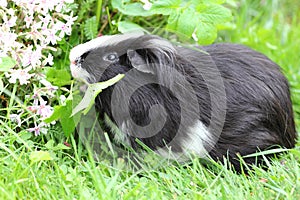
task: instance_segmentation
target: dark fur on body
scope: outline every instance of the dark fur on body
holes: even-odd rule
[[[125,95],[129,93],[130,88],[138,83],[142,83],[148,78],[155,79],[158,84],[147,84],[137,89],[130,98],[129,105],[129,114],[123,110],[121,100],[113,99],[119,108],[118,113],[119,118],[124,120],[131,119],[139,126],[147,126],[151,120],[150,108],[155,105],[161,105],[165,111],[160,114],[153,116],[157,119],[166,118],[163,128],[156,134],[151,133],[152,129],[148,129],[141,133],[137,133],[136,127],[132,125],[127,126],[130,132],[128,136],[131,147],[138,148],[136,137],[153,150],[164,146],[172,141],[176,134],[183,138],[188,137],[184,132],[178,133],[180,123],[184,122],[184,130],[192,126],[194,121],[198,119],[207,127],[210,125],[212,105],[210,92],[202,74],[209,73],[209,65],[215,64],[223,79],[226,95],[226,102],[227,106],[225,122],[220,136],[217,143],[213,146],[209,154],[214,160],[222,160],[223,156],[228,157],[236,169],[240,170],[240,164],[237,158],[237,153],[242,156],[257,152],[257,150],[263,150],[279,146],[292,149],[295,145],[296,134],[288,82],[281,72],[279,66],[260,53],[241,45],[229,44],[218,44],[202,47],[198,47],[201,51],[189,48],[172,45],[175,51],[171,50],[161,50],[159,45],[146,43],[154,38],[161,40],[157,36],[146,35],[140,37],[123,41],[114,45],[92,50],[85,54],[81,67],[94,77],[88,82],[98,82],[107,80],[121,73],[125,74],[134,68],[132,60],[125,50],[134,49],[149,66],[149,73],[138,70],[133,72],[136,76],[127,76],[117,84],[123,84],[122,90],[116,92]],[[114,118],[111,108],[112,92],[119,89],[115,86],[111,86],[98,95],[96,102],[97,109],[103,119],[105,112],[115,124],[120,124]],[[199,112],[195,113],[191,110],[185,110],[189,114],[184,120],[181,116],[182,110],[180,106],[182,101],[187,101],[189,93],[185,95],[186,79],[193,89]],[[117,52],[119,58],[117,62],[107,63],[102,68],[100,64],[104,52]],[[174,152],[185,151],[177,141],[171,145]],[[176,70],[185,77],[184,81],[181,76],[173,76],[172,70]],[[246,158],[245,161],[250,164],[254,163],[256,158]],[[176,96],[171,92],[176,90],[181,92],[182,96]],[[214,88],[213,92],[218,93],[219,88]],[[139,137],[139,134],[150,136],[148,137]],[[204,140],[204,147],[209,146]],[[214,128],[208,130],[213,134]],[[151,63],[159,63],[159,65],[151,65]]]

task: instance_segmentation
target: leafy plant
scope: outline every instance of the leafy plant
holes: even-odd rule
[[[192,38],[200,44],[211,44],[216,38],[218,29],[224,28],[224,24],[228,23],[232,18],[231,11],[220,4],[226,2],[221,0],[214,0],[210,1],[204,0],[200,1],[194,0],[187,1],[179,0],[161,0],[153,1],[153,4],[147,6],[146,1],[140,2],[135,2],[112,0],[112,6],[117,9],[121,12],[126,15],[133,16],[141,16],[146,17],[154,15],[163,15],[167,17],[167,23],[165,27],[166,30],[177,33],[179,36],[183,36],[187,38]],[[123,26],[122,32],[126,32],[125,31]],[[127,24],[133,22],[126,21]],[[118,23],[123,23],[122,21]],[[132,24],[130,28],[132,28]]]
[[[86,20],[84,26],[84,31],[85,37],[89,40],[90,40],[96,37],[96,36],[98,32],[97,25],[96,27],[97,22],[96,20],[96,16],[92,17]]]
[[[93,105],[96,98],[99,93],[104,89],[112,85],[113,85],[124,77],[125,76],[120,74],[113,78],[107,81],[98,83],[90,84],[89,83],[88,88],[80,102],[79,103],[80,98],[79,95],[76,95],[70,94],[69,98],[67,99],[63,105],[58,105],[54,107],[54,111],[52,115],[48,118],[44,120],[46,123],[50,123],[56,120],[60,120],[61,125],[65,136],[70,136],[71,133],[73,133],[80,119],[82,114],[86,115]],[[74,105],[76,105],[75,109]]]

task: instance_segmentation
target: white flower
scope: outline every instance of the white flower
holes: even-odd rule
[[[18,36],[17,34],[10,32],[2,32],[4,33],[0,33],[0,45],[2,41],[2,44],[3,42],[5,48],[10,49],[15,46],[16,42],[16,40]]]
[[[63,95],[62,94],[59,98],[61,102],[61,103],[63,106],[67,98]]]
[[[21,85],[27,84],[30,82],[28,81],[33,75],[34,74],[29,74],[30,68],[25,68],[27,69],[11,69],[9,73],[6,74],[6,76],[10,77],[8,81],[11,83],[15,84],[17,79],[19,79]]]
[[[0,0],[0,7],[7,7],[7,1],[5,0]]]
[[[5,25],[10,28],[16,25],[17,16],[16,18],[16,16],[12,16],[9,20],[5,21]]]
[[[54,45],[62,38],[60,38],[56,35],[56,31],[52,29],[53,30],[47,30],[45,33],[46,38],[45,40],[46,44],[50,44],[50,42],[53,46]]]
[[[41,65],[41,61],[40,60],[42,57],[42,49],[40,48],[35,49],[37,50],[32,51],[32,53],[30,57],[30,62],[31,66],[35,67],[34,68]]]
[[[26,15],[25,19],[24,20],[26,24],[26,28],[29,28],[33,22],[34,19],[32,14],[30,15]]]
[[[21,124],[21,120],[20,115],[22,114],[12,114],[9,116],[11,121],[14,122],[16,122],[20,128]]]
[[[51,67],[54,63],[53,62],[53,56],[49,53],[47,58],[43,60],[43,65],[46,66],[44,65],[49,64]]]
[[[43,85],[47,87],[51,87],[53,85],[43,77],[40,79],[40,83],[44,84]]]
[[[149,2],[149,0],[141,0],[141,2],[145,4],[143,6],[144,10],[150,10],[152,6],[152,4],[153,3]]]
[[[24,85],[29,84],[30,81],[39,82],[38,86],[32,87],[25,87],[29,89],[28,94],[33,93],[27,101],[33,103],[27,107],[26,114],[27,117],[29,112],[33,114],[27,120],[34,123],[34,127],[28,129],[28,131],[33,132],[37,135],[47,132],[47,128],[45,123],[40,123],[41,120],[50,116],[53,112],[53,108],[50,103],[42,99],[44,97],[50,99],[55,96],[55,92],[59,87],[53,86],[39,70],[34,70],[38,67],[49,66],[53,65],[53,56],[51,51],[55,51],[55,46],[66,34],[70,36],[72,26],[77,17],[73,17],[72,10],[67,8],[67,3],[73,3],[75,0],[0,0],[0,20],[3,24],[0,24],[0,64],[2,61],[1,57],[9,56],[16,60],[18,68],[14,68],[5,73],[7,79],[10,84],[15,84]],[[20,127],[22,117],[19,113],[10,115],[10,120],[15,121]],[[19,20],[17,17],[21,17]],[[60,101],[64,101],[62,98]]]
[[[77,16],[73,17],[73,12],[71,12],[70,15],[64,15],[64,19],[68,22],[65,23],[69,26],[72,26],[70,25],[74,24],[75,20],[76,22]]]
[[[30,59],[32,52],[32,50],[33,46],[29,45],[31,46],[28,46],[26,50],[22,53],[21,59],[21,63],[23,67],[26,67],[30,65]]]
[[[35,124],[35,127],[27,129],[28,130],[26,131],[33,132],[35,133],[35,137],[36,136],[40,135],[40,133],[47,134],[48,129],[47,128],[43,128],[47,125],[43,122],[42,122],[38,125]]]
[[[40,104],[37,110],[37,114],[41,116],[43,118],[47,118],[51,116],[53,112],[53,108],[50,106],[45,104],[47,104],[47,101],[45,101],[41,99],[40,102]]]
[[[74,0],[64,0],[65,2],[69,4],[74,2]]]

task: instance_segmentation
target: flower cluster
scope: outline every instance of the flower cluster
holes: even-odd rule
[[[4,72],[9,84],[27,85],[37,82],[41,88],[35,88],[31,96],[31,105],[28,104],[27,111],[32,113],[34,120],[35,127],[27,130],[32,131],[37,135],[44,129],[45,125],[42,120],[52,115],[53,109],[49,103],[42,99],[50,99],[57,88],[51,85],[40,72],[43,67],[53,65],[53,56],[51,52],[56,50],[53,46],[65,36],[71,34],[71,27],[76,19],[68,6],[74,0],[0,0],[0,64],[3,58],[8,57],[12,58],[17,64],[12,68]],[[17,122],[21,127],[20,115],[24,113],[22,111],[17,115],[12,113],[11,120]]]

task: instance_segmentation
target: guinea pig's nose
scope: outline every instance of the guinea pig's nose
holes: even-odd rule
[[[72,60],[70,67],[71,73],[74,78],[77,78],[77,73],[75,72],[77,72],[76,68],[77,70],[76,63],[78,62],[74,61],[74,63]]]

